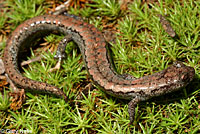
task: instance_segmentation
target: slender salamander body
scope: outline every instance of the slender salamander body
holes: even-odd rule
[[[46,83],[35,81],[25,77],[20,73],[19,65],[19,58],[21,55],[21,51],[30,47],[30,45],[36,38],[44,36],[52,32],[60,33],[66,35],[63,42],[67,42],[73,40],[77,44],[81,51],[85,66],[95,85],[107,93],[118,98],[127,99],[131,100],[128,105],[128,110],[130,118],[130,123],[132,123],[134,119],[135,109],[136,104],[141,101],[144,101],[152,97],[162,95],[170,92],[175,91],[185,86],[193,79],[195,72],[193,68],[185,65],[181,62],[178,61],[166,69],[163,70],[152,75],[146,76],[139,78],[133,78],[129,76],[121,75],[117,74],[114,70],[111,63],[111,59],[106,48],[107,44],[101,32],[96,28],[92,25],[68,16],[43,15],[41,16],[35,17],[26,21],[17,27],[13,32],[10,37],[7,41],[6,46],[4,53],[4,61],[6,72],[8,76],[13,82],[16,86],[22,88],[49,92],[63,97],[67,101],[67,97],[62,90],[54,86],[50,85]],[[58,57],[62,57],[63,49],[57,52]],[[62,49],[61,45],[65,43],[60,43],[62,44],[58,47]]]

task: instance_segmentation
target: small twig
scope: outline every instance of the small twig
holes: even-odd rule
[[[48,71],[51,72],[52,72],[56,70],[60,69],[62,59],[60,58],[59,58],[57,63],[54,68],[52,68]]]
[[[24,60],[21,64],[21,66],[24,66],[33,62],[40,61],[41,60],[43,56],[41,55],[38,56],[32,59],[25,61]]]
[[[67,7],[68,8],[69,7],[71,2],[73,1],[71,0],[69,0],[60,5],[56,7],[54,12],[51,13],[50,11],[50,14],[57,15],[58,15],[65,11]]]
[[[4,75],[0,75],[0,80],[2,80],[6,79],[6,76]]]
[[[165,17],[160,14],[158,15],[160,19],[160,23],[161,23],[163,28],[171,37],[175,37],[176,35],[176,34],[172,27],[171,27],[170,23]]]

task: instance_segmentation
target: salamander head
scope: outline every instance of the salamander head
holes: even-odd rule
[[[156,75],[158,78],[159,79],[156,84],[158,85],[157,87],[151,90],[150,91],[150,97],[157,96],[168,93],[175,91],[181,88],[186,86],[193,80],[195,73],[195,72],[194,68],[184,65],[182,62],[178,61],[176,61],[173,65],[164,70],[160,72],[159,71],[160,77],[160,78]]]
[[[175,66],[177,70],[178,73],[179,71],[180,75],[180,80],[182,80],[184,82],[189,82],[193,80],[195,73],[195,71],[193,67],[190,67],[185,65],[181,62],[180,61],[176,61],[173,66]]]
[[[195,73],[195,72],[194,68],[184,65],[182,62],[178,61],[177,60],[174,64],[167,69],[165,74],[164,75],[164,76],[173,87],[174,85],[174,88],[180,88],[185,86],[190,83],[189,82],[193,80]]]

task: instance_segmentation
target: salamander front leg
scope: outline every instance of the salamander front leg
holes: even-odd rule
[[[72,41],[72,39],[71,35],[68,35],[64,37],[59,44],[57,50],[56,55],[53,57],[58,59],[57,65],[56,63],[55,67],[50,69],[50,72],[60,69],[62,59],[66,57],[65,50],[67,43],[70,43],[68,42]]]
[[[140,102],[140,100],[138,96],[137,96],[131,100],[128,104],[128,110],[130,122],[129,124],[132,124],[134,120],[135,114],[135,109],[136,105]]]
[[[125,73],[126,74],[121,74],[120,76],[125,79],[128,80],[132,80],[137,79],[135,77],[129,74]]]

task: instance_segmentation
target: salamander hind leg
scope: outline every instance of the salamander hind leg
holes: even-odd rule
[[[62,59],[66,57],[65,50],[67,44],[71,41],[72,41],[72,39],[71,35],[68,35],[64,37],[60,42],[57,49],[56,55],[53,57],[59,60],[58,61],[56,65],[54,65],[56,66],[52,68],[51,67],[50,72],[60,69],[61,64],[62,60]]]
[[[128,104],[128,110],[130,122],[129,124],[132,124],[134,120],[135,116],[135,110],[136,106],[140,101],[139,97],[137,96],[131,100]]]
[[[54,58],[65,58],[66,57],[65,50],[67,43],[70,43],[68,42],[72,41],[72,39],[71,35],[66,35],[60,42],[57,49],[56,56],[55,54]]]

